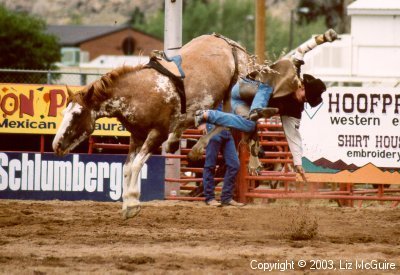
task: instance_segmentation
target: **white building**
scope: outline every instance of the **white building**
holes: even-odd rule
[[[357,0],[347,7],[348,15],[351,16],[351,33],[339,35],[341,39],[331,43],[327,43],[317,48],[306,55],[305,60],[306,65],[302,67],[302,72],[310,73],[334,85],[350,85],[400,87],[400,0]]]

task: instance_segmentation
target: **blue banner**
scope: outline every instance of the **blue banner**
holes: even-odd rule
[[[64,157],[58,157],[51,153],[43,153],[0,152],[0,198],[11,199],[50,200],[56,199],[61,200],[83,200],[106,201],[122,201],[123,165],[126,159],[126,155],[84,154],[70,154]],[[164,199],[165,158],[161,156],[152,156],[144,165],[139,176],[139,184],[141,191],[140,201]]]

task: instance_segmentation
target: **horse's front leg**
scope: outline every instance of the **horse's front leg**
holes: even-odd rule
[[[123,193],[122,197],[123,199],[123,203],[122,212],[123,218],[128,218],[127,212],[130,213],[131,217],[138,214],[140,210],[139,194],[134,194],[140,192],[137,190],[132,190],[128,187],[130,187],[134,171],[134,161],[136,158],[138,152],[142,146],[143,142],[137,141],[132,135],[130,139],[130,143],[129,152],[126,161],[123,168],[124,170],[123,189]],[[137,211],[133,211],[134,208]],[[128,207],[130,210],[128,212]]]
[[[131,161],[130,161],[125,164],[124,181],[123,200],[122,215],[124,219],[131,218],[135,216],[139,213],[141,208],[139,199],[140,197],[140,187],[138,184],[138,180],[141,169],[146,161],[152,154],[141,151],[134,157],[130,157]]]
[[[130,153],[125,164],[124,179],[123,202],[122,211],[122,215],[124,219],[131,218],[135,216],[139,213],[141,208],[139,199],[140,197],[139,175],[142,167],[151,155],[152,150],[160,146],[161,142],[160,143],[159,135],[157,131],[153,130],[148,135],[145,141],[136,155]],[[134,149],[134,147],[131,142],[131,149]]]
[[[172,154],[176,152],[179,148],[179,143],[182,133],[182,131],[176,132],[176,131],[174,132],[169,134],[166,144],[165,151],[166,149],[166,153],[170,153]]]

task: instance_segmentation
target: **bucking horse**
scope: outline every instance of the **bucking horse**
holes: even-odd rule
[[[171,76],[171,71],[165,68],[157,59],[152,58],[150,63],[134,66],[123,66],[111,71],[76,93],[72,93],[67,86],[68,98],[66,107],[62,112],[63,118],[53,142],[53,151],[60,156],[67,154],[90,135],[94,130],[96,120],[103,117],[116,117],[131,134],[128,155],[124,166],[122,218],[131,218],[138,214],[140,210],[138,178],[140,170],[149,157],[166,141],[166,152],[172,153],[178,149],[179,140],[183,131],[188,128],[194,126],[194,114],[196,110],[216,108],[221,101],[229,104],[230,90],[240,76],[244,76],[254,70],[254,57],[247,53],[245,49],[237,43],[220,35],[213,34],[198,37],[192,40],[180,49],[181,66],[178,68],[184,72],[184,78],[178,79],[175,74]]]
[[[111,71],[74,94],[67,87],[68,95],[67,105],[63,112],[63,118],[53,142],[54,153],[61,156],[67,154],[94,131],[95,121],[103,117],[116,117],[131,134],[129,152],[124,167],[123,196],[122,214],[124,218],[131,218],[138,214],[140,210],[138,178],[140,170],[152,153],[158,150],[164,141],[167,141],[165,148],[167,153],[174,153],[179,147],[179,140],[184,130],[194,125],[194,114],[196,110],[215,109],[223,100],[225,112],[230,110],[230,90],[239,78],[255,72],[260,75],[261,81],[270,83],[274,88],[274,93],[282,90],[286,93],[294,92],[301,81],[296,73],[296,67],[291,59],[282,59],[267,67],[255,63],[255,58],[236,42],[217,34],[211,34],[195,38],[181,48],[178,56],[170,58],[178,63],[178,67],[172,66],[167,61],[156,56],[151,58],[149,63],[132,67],[124,66]],[[337,39],[334,30],[328,30],[325,34],[316,36],[315,42],[303,44],[297,50],[302,55],[317,45]],[[212,132],[202,137],[189,155],[194,159],[201,156],[209,138],[222,129],[217,127]]]

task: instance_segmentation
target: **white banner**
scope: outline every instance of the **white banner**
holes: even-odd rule
[[[323,103],[313,109],[307,104],[302,116],[301,127],[301,132],[303,139],[304,161],[318,167],[332,169],[337,171],[346,170],[358,173],[362,167],[364,170],[376,170],[375,172],[397,171],[400,166],[400,89],[386,88],[339,87],[327,89],[323,96]],[[400,178],[396,172],[395,175],[400,184]]]

